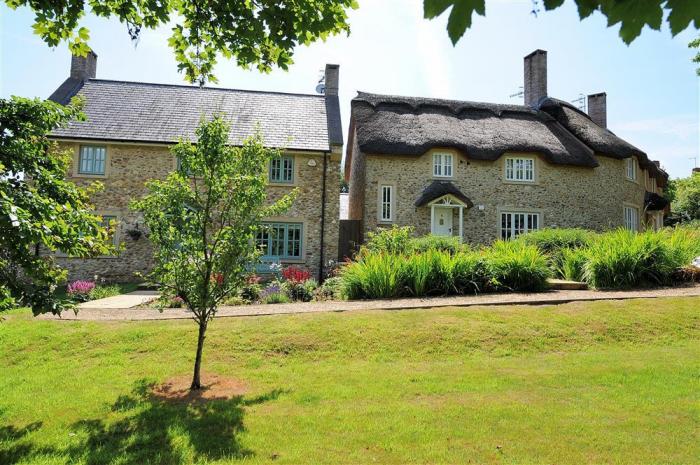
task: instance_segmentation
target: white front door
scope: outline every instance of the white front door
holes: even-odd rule
[[[453,209],[449,207],[442,207],[434,206],[434,223],[432,228],[432,232],[434,235],[447,236],[452,236],[453,220]]]

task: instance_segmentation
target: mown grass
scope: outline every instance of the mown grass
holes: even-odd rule
[[[315,314],[214,320],[205,346],[205,370],[246,381],[250,392],[243,397],[200,404],[168,403],[148,396],[148,384],[189,373],[196,334],[190,321],[132,322],[64,322],[32,320],[27,311],[13,311],[0,326],[0,464],[52,464],[331,463],[574,463],[697,463],[700,449],[700,298],[669,298],[665,299],[585,303],[537,307],[508,307]]]

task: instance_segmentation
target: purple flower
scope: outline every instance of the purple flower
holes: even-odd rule
[[[67,286],[67,293],[70,295],[86,295],[90,293],[95,287],[95,283],[91,281],[83,281],[79,280],[71,283]]]

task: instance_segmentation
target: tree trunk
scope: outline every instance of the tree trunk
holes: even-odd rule
[[[199,324],[198,341],[192,382],[190,390],[196,390],[201,389],[201,381],[200,376],[203,346],[204,345],[205,335],[207,325],[206,321],[200,321]]]

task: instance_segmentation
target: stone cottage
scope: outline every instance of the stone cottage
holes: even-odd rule
[[[417,234],[456,236],[469,243],[482,243],[546,227],[578,227],[597,230],[620,227],[636,230],[661,226],[667,201],[661,196],[669,176],[641,150],[618,137],[606,127],[606,94],[588,95],[588,115],[566,102],[547,96],[547,56],[545,51],[537,50],[524,58],[524,106],[360,93],[351,103],[351,117],[345,163],[345,177],[349,184],[349,220],[359,220],[362,233],[390,225],[414,225]]]
[[[264,251],[264,261],[268,263],[297,264],[320,276],[328,261],[337,259],[339,205],[338,201],[340,163],[343,142],[338,95],[339,65],[325,65],[325,94],[313,95],[145,83],[96,79],[97,55],[91,52],[87,57],[72,57],[70,77],[51,95],[50,100],[65,104],[75,95],[84,97],[86,122],[73,122],[51,134],[61,148],[73,151],[73,161],[68,178],[83,187],[99,179],[105,187],[91,199],[105,221],[115,220],[117,225],[113,240],[124,248],[118,255],[87,259],[58,258],[61,265],[69,270],[71,279],[99,276],[112,281],[130,281],[136,279],[135,273],[148,271],[152,265],[152,254],[142,218],[128,208],[130,200],[146,194],[144,183],[149,179],[164,178],[178,166],[169,148],[181,137],[192,139],[201,118],[221,112],[231,125],[230,144],[239,144],[259,127],[266,145],[283,150],[283,156],[269,167],[268,198],[275,199],[295,188],[299,191],[293,206],[283,216],[267,219],[257,241]]]

